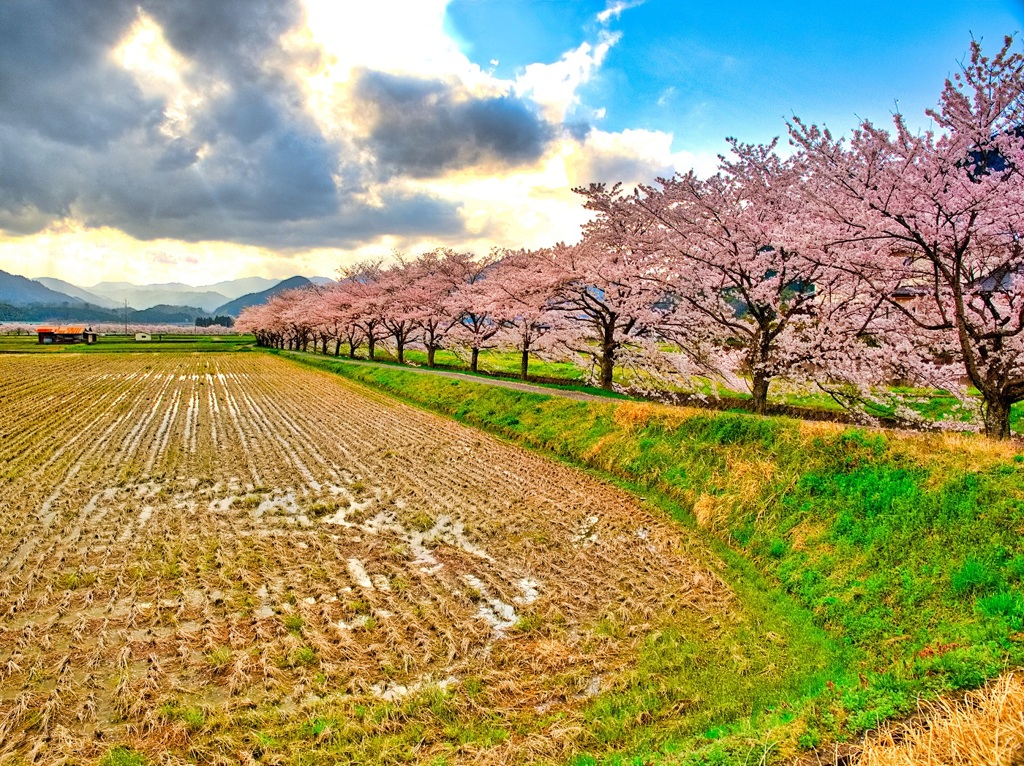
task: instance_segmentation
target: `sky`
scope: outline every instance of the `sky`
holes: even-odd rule
[[[929,129],[925,113],[966,54],[972,36],[992,52],[1024,26],[1024,0],[842,3],[638,0],[4,0],[0,4],[0,269],[30,277],[51,276],[86,286],[105,280],[204,284],[247,276],[333,275],[354,261],[445,246],[482,254],[495,247],[533,248],[576,239],[587,215],[571,188],[593,182],[642,184],[680,172],[713,173],[729,136],[755,144],[781,136],[780,151],[786,151],[786,120],[795,116],[844,134],[864,119],[887,124],[898,109],[916,130]]]

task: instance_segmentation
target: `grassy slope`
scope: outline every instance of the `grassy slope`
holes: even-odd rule
[[[834,739],[846,739],[886,718],[913,711],[918,695],[976,686],[1006,667],[1024,665],[1024,457],[1012,446],[964,436],[895,434],[730,413],[712,414],[626,402],[578,402],[412,373],[307,359],[310,363],[391,392],[409,401],[667,496],[676,504],[667,506],[682,522],[697,525],[810,611],[815,625],[842,647],[843,664],[812,698],[780,705],[758,725],[765,742],[810,746]],[[592,721],[597,728],[610,713],[595,701]],[[651,741],[629,744],[625,750],[644,754]],[[727,735],[720,750],[737,755]]]
[[[845,422],[849,413],[828,395],[811,387],[794,387],[777,380],[773,385],[769,397],[770,406],[781,408],[773,414],[786,414],[815,419],[838,419]],[[966,422],[970,414],[963,410],[956,398],[946,393],[927,389],[893,388],[891,392],[900,394],[904,405],[919,414],[927,421]],[[705,378],[694,377],[674,385],[661,381],[640,385],[641,389],[660,388],[672,393],[704,396],[717,403],[716,409],[749,409],[750,395],[747,390],[730,390],[723,385]],[[558,387],[577,388],[590,392],[601,391],[587,385],[588,378],[582,357],[579,365],[564,361],[551,363],[534,357],[530,363],[530,376],[546,385],[561,383]],[[480,353],[479,374],[486,376],[518,377],[520,358],[518,353],[486,348]],[[468,372],[467,362],[450,351],[442,349],[437,352],[435,361],[438,367],[463,372]],[[1013,434],[1024,434],[1024,401],[1011,407],[1010,423]],[[615,375],[616,385],[625,389],[643,382],[637,379],[638,372],[616,368]],[[413,347],[405,352],[406,365],[426,367],[427,354]],[[868,408],[869,414],[884,420],[895,415],[892,403],[875,405]],[[395,357],[384,347],[378,347],[376,361],[397,364]],[[310,352],[315,354],[319,351],[310,346]]]

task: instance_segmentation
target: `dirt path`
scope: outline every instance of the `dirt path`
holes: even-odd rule
[[[366,748],[399,746],[415,762],[512,763],[564,758],[581,732],[580,712],[634,662],[639,643],[663,620],[705,633],[732,619],[733,595],[706,565],[711,556],[689,533],[648,510],[636,498],[580,473],[330,375],[261,354],[169,354],[0,357],[0,720],[0,762],[94,760],[120,742],[162,762],[235,763],[267,754],[283,762],[317,744],[361,763],[379,757]],[[307,734],[313,721],[334,721],[333,738]],[[487,739],[497,720],[503,736]]]
[[[308,357],[316,359],[325,359],[349,364],[391,369],[399,369],[419,373],[436,375],[444,377],[534,393],[559,396],[580,401],[608,401],[609,397],[578,391],[522,382],[503,378],[497,378],[419,366],[390,364],[372,361],[342,357],[327,357],[298,352],[284,352],[286,356],[291,355],[299,358]]]

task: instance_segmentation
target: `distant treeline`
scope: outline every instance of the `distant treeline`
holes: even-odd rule
[[[196,317],[194,326],[204,328],[215,326],[221,326],[227,328],[233,327],[234,323],[234,318],[227,315],[219,315],[212,317]]]
[[[0,321],[9,322],[77,322],[118,324],[126,320],[124,309],[108,309],[88,304],[33,304],[22,307],[0,302]],[[128,320],[133,324],[170,324],[206,327],[212,324],[231,328],[234,320],[229,316],[212,317],[201,308],[184,306],[158,305],[142,310],[128,309]]]

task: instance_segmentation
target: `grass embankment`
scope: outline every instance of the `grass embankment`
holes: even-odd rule
[[[619,390],[647,392],[659,388],[665,400],[717,410],[748,411],[752,410],[752,397],[747,390],[731,390],[720,382],[701,377],[684,379],[675,384],[652,380],[635,370],[615,368],[615,384]],[[971,415],[953,395],[943,391],[894,386],[889,392],[894,398],[888,403],[878,403],[867,406],[865,413],[885,424],[898,424],[895,402],[900,401],[902,406],[917,413],[924,422],[969,423]],[[811,386],[795,386],[778,380],[771,388],[768,413],[805,419],[855,423],[854,416],[829,395]],[[589,377],[585,369],[586,358],[580,354],[579,364],[533,359],[530,364],[530,383],[621,398],[622,394],[604,390],[588,384]],[[492,378],[519,379],[519,353],[493,349],[481,350],[477,373],[470,373],[466,361],[450,351],[442,349],[436,353],[434,368]],[[1010,426],[1014,434],[1024,434],[1024,401],[1011,407]],[[412,347],[405,352],[405,366],[427,367],[427,354]],[[394,355],[384,346],[379,346],[374,361],[378,363],[399,365]],[[319,354],[311,345],[309,353]]]
[[[1017,445],[961,435],[897,434],[733,413],[712,413],[631,402],[579,402],[392,369],[372,368],[307,357],[300,360],[384,390],[398,397],[671,498],[666,508],[682,522],[698,527],[760,572],[774,588],[792,597],[812,613],[812,622],[843,649],[843,664],[812,698],[777,707],[791,720],[785,730],[770,730],[778,718],[765,719],[760,725],[765,742],[809,746],[851,738],[882,720],[913,712],[919,696],[975,687],[1007,668],[1024,665],[1024,458]],[[595,727],[608,715],[600,698],[593,706]]]

